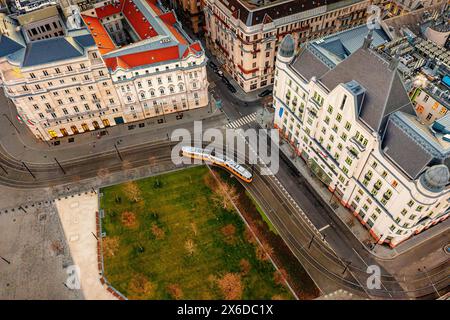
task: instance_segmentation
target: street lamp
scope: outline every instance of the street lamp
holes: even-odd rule
[[[116,143],[114,143],[114,146],[118,156],[123,163],[123,157],[122,159],[121,153],[120,153]]]
[[[4,112],[3,115],[10,123],[14,128],[19,135],[20,133],[20,131],[18,129],[11,120]]]
[[[3,257],[1,255],[0,258],[8,264],[10,264],[12,263]]]
[[[338,182],[336,182],[333,190],[332,193],[329,203],[331,203],[333,199],[334,195],[338,185]]]

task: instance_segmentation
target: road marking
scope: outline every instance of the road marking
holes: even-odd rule
[[[241,127],[246,124],[250,123],[256,120],[256,112],[253,113],[235,120],[227,124],[226,127],[231,129],[235,129]]]
[[[319,232],[321,232],[325,230],[331,226],[328,224],[327,225],[319,229]]]

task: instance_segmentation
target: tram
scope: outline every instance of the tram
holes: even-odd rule
[[[187,146],[183,146],[181,150],[183,156],[204,161],[207,161],[215,165],[217,165],[225,169],[231,173],[235,175],[245,182],[250,183],[253,179],[253,175],[245,168],[234,161],[226,157],[227,156],[221,157],[213,156],[210,151],[205,149]]]

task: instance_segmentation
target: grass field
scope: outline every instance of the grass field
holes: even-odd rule
[[[102,221],[103,230],[107,235],[102,241],[106,279],[118,290],[130,299],[291,299],[292,296],[282,283],[280,276],[255,241],[238,214],[223,195],[232,191],[219,192],[219,188],[207,167],[202,166],[102,189],[101,206],[105,213],[105,217]]]

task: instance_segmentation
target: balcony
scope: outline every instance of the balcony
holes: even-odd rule
[[[355,148],[353,147],[347,147],[348,151],[349,154],[351,158],[355,159],[359,159],[358,156],[359,155]]]
[[[324,102],[321,102],[313,98],[310,98],[309,100],[312,104],[313,105],[317,107],[319,110],[322,107],[323,103]]]
[[[356,147],[361,151],[359,152],[364,152],[366,148],[365,146],[360,143],[362,142],[359,142],[355,137],[351,137],[353,138],[350,138],[350,141],[356,145]]]

